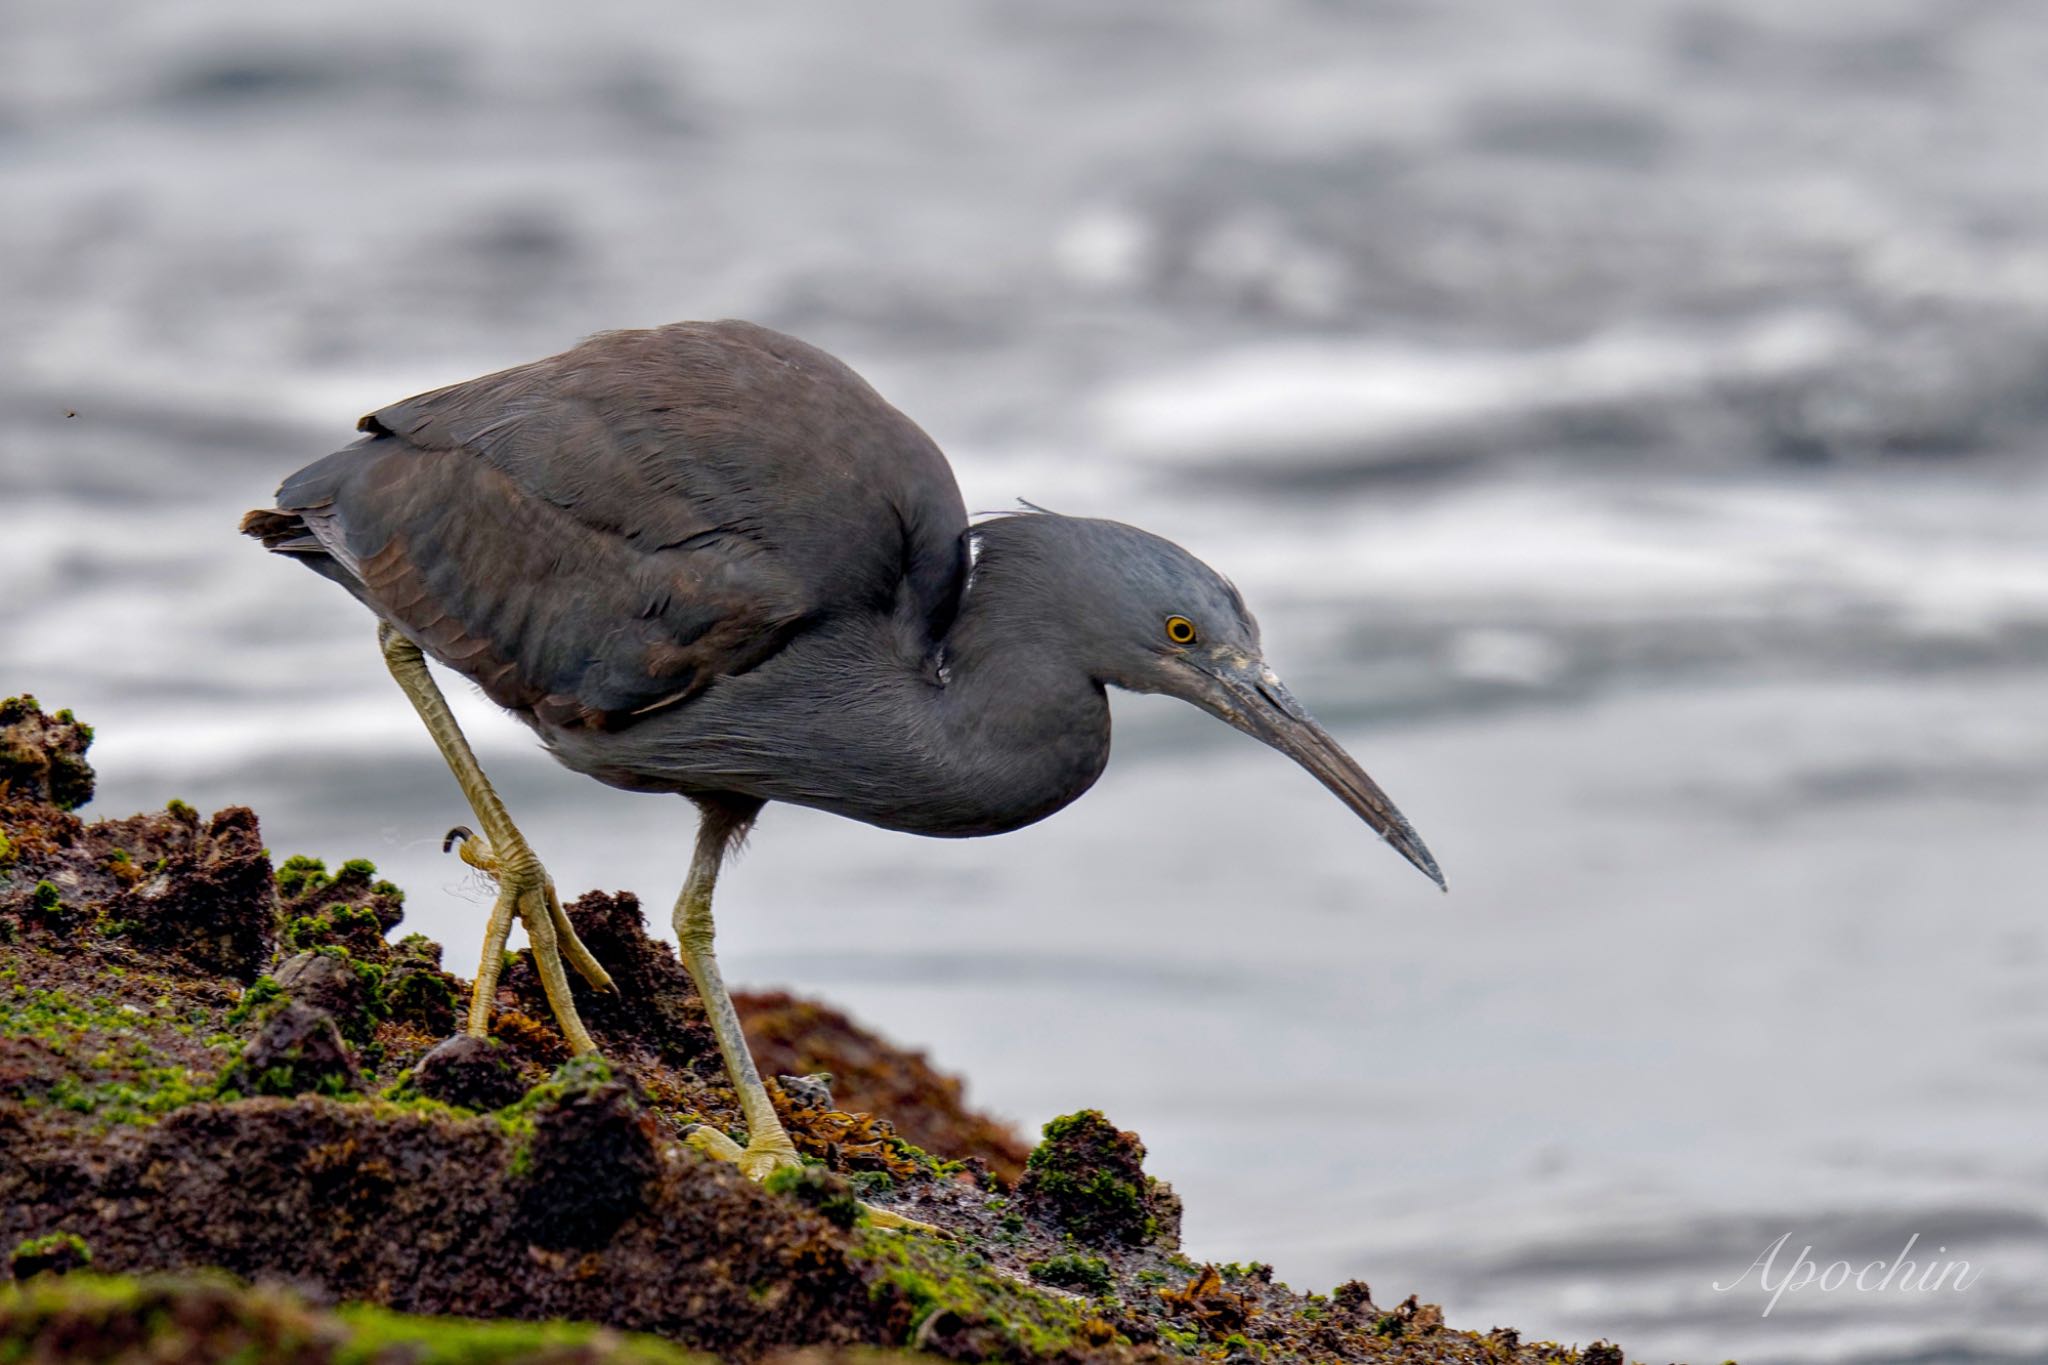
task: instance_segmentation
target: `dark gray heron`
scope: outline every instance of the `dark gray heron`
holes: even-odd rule
[[[1044,818],[1082,795],[1103,771],[1111,743],[1107,686],[1179,696],[1295,759],[1439,886],[1444,880],[1420,838],[1375,783],[1297,703],[1262,659],[1258,626],[1230,583],[1175,544],[1125,524],[1034,511],[970,524],[950,468],[933,441],[833,356],[762,327],[732,320],[602,334],[561,355],[397,402],[360,420],[361,439],[288,477],[273,509],[248,513],[241,530],[340,584],[377,615],[385,662],[434,737],[484,831],[461,851],[499,884],[466,1025],[484,1035],[513,918],[524,922],[547,997],[572,1048],[594,1049],[573,1002],[564,961],[600,990],[612,984],[571,927],[549,876],[488,782],[424,663],[430,654],[531,727],[562,764],[620,789],[684,794],[701,811],[694,855],[674,918],[682,957],[701,994],[749,1129],[746,1148],[704,1129],[692,1141],[758,1177],[799,1160],[762,1086],[713,954],[712,894],[722,860],[770,800],[809,806],[894,830],[951,838],[1005,833]]]

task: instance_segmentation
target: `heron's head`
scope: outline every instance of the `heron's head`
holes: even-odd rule
[[[1182,698],[1288,756],[1308,771],[1440,887],[1445,880],[1420,837],[1383,791],[1291,695],[1264,658],[1257,624],[1234,585],[1174,542],[1119,522],[1041,515],[1004,520],[1031,524],[1033,571],[1044,581],[1057,584],[1057,598],[1065,604],[1058,634],[1101,684]]]

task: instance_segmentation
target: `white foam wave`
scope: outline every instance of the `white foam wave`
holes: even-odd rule
[[[1716,332],[1626,326],[1565,346],[1524,349],[1428,349],[1373,340],[1340,344],[1299,342],[1249,348],[1115,388],[1100,399],[1097,414],[1103,441],[1144,460],[1206,463],[1251,452],[1282,452],[1296,460],[1356,456],[1360,449],[1512,418],[1700,390],[1711,383],[1786,376],[1813,370],[1842,353],[1853,339],[1848,325],[1825,313],[1787,311]]]

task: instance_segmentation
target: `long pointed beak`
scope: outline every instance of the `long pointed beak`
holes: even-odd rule
[[[1443,889],[1448,889],[1439,867],[1418,834],[1385,793],[1292,696],[1269,667],[1257,659],[1226,663],[1189,656],[1182,660],[1202,675],[1206,683],[1192,699],[1227,723],[1289,756],[1314,776],[1408,860]]]

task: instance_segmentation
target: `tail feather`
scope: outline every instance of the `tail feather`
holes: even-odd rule
[[[300,513],[271,508],[248,511],[241,520],[239,528],[242,534],[259,539],[267,550],[289,553],[302,550],[321,550],[318,541],[311,537]]]

